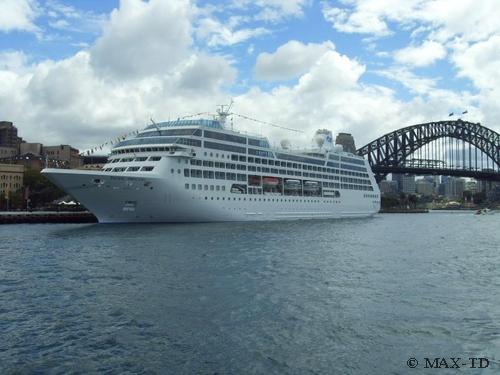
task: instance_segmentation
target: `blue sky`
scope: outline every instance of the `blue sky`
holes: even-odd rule
[[[295,143],[307,144],[316,128],[327,127],[334,131],[351,131],[359,143],[365,143],[390,130],[420,122],[446,119],[448,112],[468,110],[467,120],[479,122],[498,131],[500,72],[500,12],[495,0],[453,2],[448,0],[267,0],[192,1],[188,0],[78,0],[3,0],[0,4],[0,75],[4,88],[0,90],[0,118],[15,122],[25,139],[48,143],[71,143],[83,149],[140,127],[152,116],[159,119],[213,110],[215,105],[235,99],[235,111],[267,121],[301,129],[304,135]],[[253,124],[241,122],[239,128],[245,131],[261,131],[270,137],[283,138],[293,136],[274,129],[253,129]]]

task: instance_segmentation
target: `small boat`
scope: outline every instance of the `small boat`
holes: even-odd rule
[[[494,214],[494,211],[490,210],[492,209],[487,208],[484,208],[480,209],[476,211],[476,215],[489,215]]]

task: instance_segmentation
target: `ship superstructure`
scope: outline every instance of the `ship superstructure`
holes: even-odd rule
[[[282,143],[282,148],[271,148],[267,138],[245,134],[225,128],[227,111],[221,110],[217,119],[181,119],[148,125],[133,138],[124,140],[115,145],[102,171],[44,169],[42,173],[79,201],[103,223],[118,222],[196,222],[361,217],[374,215],[380,209],[380,193],[367,161],[361,157],[344,151],[331,143],[331,133],[324,129],[317,132],[315,138],[318,148],[301,151],[290,150],[288,142]]]

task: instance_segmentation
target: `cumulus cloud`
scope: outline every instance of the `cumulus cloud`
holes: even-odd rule
[[[418,46],[411,46],[398,50],[394,54],[395,61],[399,63],[416,67],[422,67],[432,65],[433,63],[446,57],[447,52],[442,44],[434,41],[428,40]]]
[[[2,0],[0,3],[0,32],[7,32],[15,30],[31,32],[37,32],[39,31],[38,27],[33,23],[37,15],[37,8],[35,0]]]
[[[121,0],[119,9],[115,9],[111,14],[110,22],[105,26],[103,34],[91,49],[91,63],[95,70],[104,74],[113,75],[121,78],[134,77],[142,77],[153,74],[165,74],[189,55],[189,49],[192,43],[190,18],[192,6],[188,0],[174,0],[170,1],[156,0],[151,0],[147,3],[140,0]]]
[[[222,88],[234,80],[236,73],[227,58],[200,52],[192,45],[191,34],[190,4],[184,1],[174,0],[170,2],[153,0],[147,3],[137,0],[123,0],[113,14],[101,38],[90,48],[58,61],[45,60],[28,66],[26,56],[20,52],[3,53],[0,68],[0,112],[4,118],[13,120],[19,127],[21,136],[30,141],[40,141],[46,144],[69,143],[81,148],[95,145],[142,126],[152,116],[158,120],[213,108],[216,103],[225,102],[229,96],[223,93]]]
[[[318,60],[318,59],[328,51],[335,49],[334,45],[330,41],[321,44],[313,43],[305,44],[295,40],[291,40],[278,48],[274,53],[262,53],[258,55],[255,70],[256,78],[262,80],[286,80],[295,78],[307,72]]]

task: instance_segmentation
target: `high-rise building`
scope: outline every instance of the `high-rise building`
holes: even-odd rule
[[[401,180],[401,184],[400,188],[401,192],[409,194],[416,193],[416,188],[415,177],[416,176],[407,174],[402,176]]]
[[[449,177],[444,184],[444,194],[447,198],[454,199],[462,199],[463,197],[463,193],[465,190],[465,179],[461,178],[451,177]]]
[[[415,184],[416,186],[416,192],[419,194],[426,196],[430,196],[434,194],[435,190],[434,183],[429,181],[428,180],[424,178],[424,179],[417,180]]]
[[[382,194],[393,194],[398,192],[398,184],[396,181],[392,181],[384,180],[379,182],[379,187]]]
[[[336,138],[336,139],[335,143],[343,146],[344,151],[349,152],[355,154],[356,152],[355,142],[353,137],[351,134],[347,133],[339,133]]]
[[[18,137],[18,129],[14,126],[12,122],[6,121],[0,121],[0,147],[14,148],[17,149],[19,148],[19,144],[22,142],[22,138]]]

